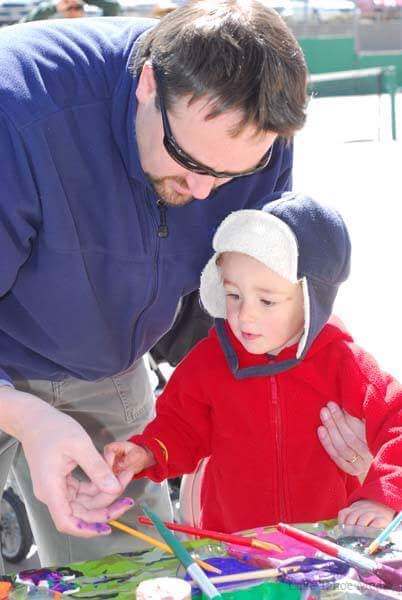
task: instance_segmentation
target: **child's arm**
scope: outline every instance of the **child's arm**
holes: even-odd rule
[[[158,482],[167,478],[193,472],[202,458],[210,455],[210,442],[212,427],[212,412],[210,404],[211,393],[206,384],[204,375],[208,362],[205,355],[208,351],[208,338],[193,349],[187,357],[176,368],[164,391],[158,398],[156,404],[156,418],[149,423],[142,434],[133,436],[129,441],[151,452],[155,462],[151,465],[136,473],[135,477],[147,477]]]
[[[340,516],[350,522],[356,517],[358,511],[360,520],[371,523],[376,519],[389,520],[395,512],[402,510],[402,386],[388,374],[382,372],[372,357],[354,344],[349,344],[347,359],[342,366],[342,396],[345,400],[342,406],[356,416],[365,419],[367,443],[374,457],[370,468],[362,487],[352,493],[349,499],[351,506]],[[370,519],[368,514],[372,509],[375,514]],[[374,506],[362,502],[371,502]]]

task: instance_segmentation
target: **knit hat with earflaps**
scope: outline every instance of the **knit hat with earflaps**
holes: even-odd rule
[[[294,366],[303,358],[314,340],[330,317],[339,285],[349,276],[351,249],[349,235],[344,221],[336,211],[305,196],[287,192],[279,199],[264,206],[262,210],[240,210],[227,216],[217,230],[213,239],[214,254],[201,274],[200,295],[203,306],[216,320],[216,328],[228,360],[236,377],[241,378],[252,376],[276,374]],[[237,358],[230,344],[223,322],[226,317],[225,293],[217,260],[223,252],[239,252],[253,257],[284,278],[293,283],[301,280],[304,300],[304,332],[299,342],[295,358],[264,365],[239,369]]]

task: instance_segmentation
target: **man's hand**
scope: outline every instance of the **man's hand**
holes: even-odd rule
[[[128,498],[115,501],[122,492],[127,483],[120,478],[116,478],[111,469],[103,458],[97,451],[87,433],[75,420],[52,407],[35,396],[9,388],[1,387],[0,392],[0,427],[21,441],[30,470],[35,496],[46,505],[59,532],[82,537],[91,537],[101,534],[108,534],[111,530],[105,521],[121,516],[134,502]],[[79,482],[74,479],[72,472],[78,465],[90,479],[89,483]],[[89,487],[93,495],[85,493]]]
[[[110,533],[110,527],[104,523],[117,518],[133,505],[133,501],[129,498],[120,498],[111,504],[111,500],[116,496],[111,497],[110,493],[100,490],[100,486],[93,482],[79,482],[68,474],[67,481],[68,498],[75,518],[79,518],[79,526],[84,533]],[[135,474],[155,463],[153,454],[147,449],[129,442],[114,442],[105,446],[104,453],[106,463],[120,484],[120,489],[124,490]],[[87,524],[83,530],[83,521]],[[98,523],[93,523],[94,518]]]
[[[329,402],[327,406],[321,410],[321,418],[323,425],[318,428],[318,436],[325,450],[340,469],[349,474],[358,476],[361,481],[365,478],[370,467],[373,458],[367,445],[365,434],[365,426],[364,422],[350,415],[344,411],[334,402]]]
[[[360,500],[355,502],[347,508],[341,510],[338,515],[338,519],[339,523],[347,525],[357,525],[365,527],[372,526],[370,527],[384,528],[390,523],[395,515],[395,511],[387,506],[370,500]]]

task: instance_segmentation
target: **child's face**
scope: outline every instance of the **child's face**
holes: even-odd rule
[[[235,252],[226,252],[220,257],[219,264],[226,296],[226,303],[227,319],[234,334],[249,353],[258,354],[273,352],[282,348],[289,341],[303,330],[304,322],[303,291],[300,283],[294,284],[283,278],[255,259],[247,255]]]

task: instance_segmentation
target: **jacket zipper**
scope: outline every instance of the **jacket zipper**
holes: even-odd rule
[[[155,208],[151,206],[154,205],[154,200],[147,195],[147,202],[151,218],[153,222],[156,226],[157,236],[159,239],[157,239],[156,244],[153,261],[154,269],[154,278],[153,287],[151,292],[149,301],[138,316],[137,323],[138,324],[147,310],[151,307],[155,300],[159,282],[159,274],[158,265],[160,246],[159,238],[167,238],[169,233],[168,229],[166,216],[167,208],[165,204],[162,200],[158,199],[156,203],[159,215],[159,223],[155,216]]]
[[[166,204],[160,199],[157,200],[157,205],[159,212],[159,217],[160,219],[157,230],[158,237],[163,238],[167,238],[169,234],[169,230],[168,228],[166,215],[167,209]]]
[[[283,472],[282,461],[281,443],[282,435],[282,422],[279,402],[279,398],[277,380],[276,376],[270,376],[271,399],[273,408],[273,422],[275,430],[275,438],[277,449],[277,481],[278,487],[279,509],[279,516],[278,521],[286,521],[286,513],[283,496],[283,486],[279,476]]]

